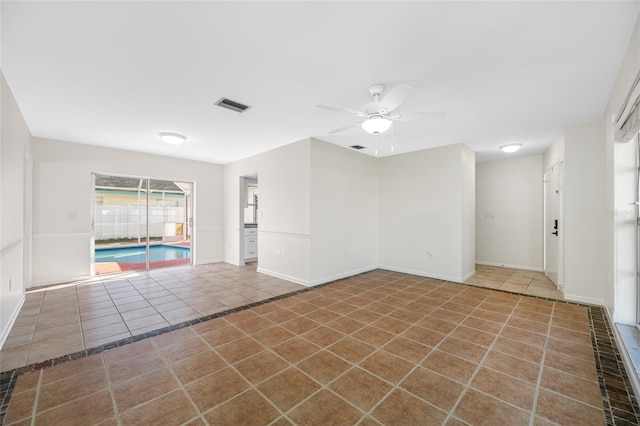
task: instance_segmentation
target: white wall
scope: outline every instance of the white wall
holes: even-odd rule
[[[4,342],[24,300],[25,283],[24,279],[25,255],[28,251],[30,237],[29,228],[25,222],[25,211],[29,210],[30,188],[29,183],[25,184],[25,158],[30,156],[31,136],[23,117],[2,73],[0,72],[1,122],[0,149],[0,348]]]
[[[604,148],[605,136],[603,119],[565,129],[565,147],[563,207],[564,240],[564,292],[567,299],[591,303],[604,304],[605,296],[606,271],[605,252],[606,221],[604,212],[605,202],[605,171]]]
[[[636,256],[635,227],[629,224],[628,211],[636,209],[627,205],[632,198],[631,177],[630,168],[634,160],[633,155],[635,151],[634,142],[625,143],[614,141],[614,128],[610,118],[618,114],[629,91],[640,70],[640,17],[637,21],[627,49],[626,55],[610,96],[605,115],[605,127],[606,143],[603,150],[605,161],[606,204],[605,208],[606,216],[605,221],[606,231],[605,246],[606,278],[604,292],[605,304],[613,314],[614,320],[631,325],[636,322],[636,270],[635,260]]]
[[[259,185],[258,252],[258,271],[302,284],[309,284],[311,279],[310,254],[310,155],[311,139],[306,139],[229,164],[224,166],[225,243],[224,256],[226,262],[238,265],[244,263],[242,254],[241,237],[243,231],[240,206],[241,176],[257,174]]]
[[[358,152],[340,147],[318,140],[312,139],[311,144],[311,281],[314,285],[376,268],[378,263],[378,175],[377,159]]]
[[[91,172],[119,174],[180,181],[195,182],[195,216],[194,254],[197,264],[221,261],[223,257],[223,167],[213,164],[58,141],[33,138],[34,175],[32,284],[36,285],[82,278],[90,275],[90,247],[91,227],[90,208],[92,204]]]
[[[483,264],[541,271],[544,267],[543,258],[543,187],[542,156],[529,156],[495,161],[484,162],[476,164],[476,259],[479,264]]]
[[[475,242],[468,232],[475,215],[475,200],[467,195],[474,191],[473,171],[469,160],[474,154],[463,144],[449,146],[383,158],[379,160],[379,261],[382,268],[459,282],[474,274],[469,259],[475,259]],[[463,228],[467,234],[463,237]]]

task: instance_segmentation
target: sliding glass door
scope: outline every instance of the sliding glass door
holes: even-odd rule
[[[178,182],[136,177],[128,177],[100,174],[94,174],[94,210],[93,214],[94,270],[96,274],[102,274],[186,264],[191,263],[191,219],[192,184],[187,182]]]

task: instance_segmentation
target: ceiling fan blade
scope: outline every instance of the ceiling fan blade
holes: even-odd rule
[[[341,127],[329,132],[329,134],[334,134],[338,133],[357,127],[361,125],[361,122],[356,122],[358,123],[354,123],[344,126]]]
[[[397,121],[411,121],[430,120],[434,120],[446,118],[447,112],[425,111],[416,111],[414,112],[404,112],[388,117],[391,119]]]
[[[366,114],[360,111],[358,111],[347,108],[337,106],[327,105],[317,105],[318,108],[320,108],[336,112],[340,112],[347,113],[362,117],[366,117]]]
[[[391,111],[398,107],[408,96],[413,88],[405,85],[399,84],[389,90],[380,101],[380,106],[388,111]]]

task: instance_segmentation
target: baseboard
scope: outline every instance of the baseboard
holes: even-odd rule
[[[623,339],[615,323],[612,319],[612,316],[607,306],[603,306],[614,333],[614,337],[620,349],[619,351],[621,355],[622,360],[636,397],[640,394],[640,379],[639,379],[632,361],[627,351],[627,349]]]
[[[223,258],[215,258],[213,259],[208,259],[202,260],[198,259],[196,264],[195,262],[193,266],[202,265],[216,263],[225,262],[225,259]]]
[[[19,302],[11,316],[5,328],[0,335],[0,348],[1,350],[5,342],[8,337],[13,326],[26,299],[25,293],[23,293]]]
[[[303,285],[308,287],[311,286],[310,281],[301,279],[284,274],[258,267],[257,272],[277,278],[292,282],[294,283]]]
[[[381,269],[418,276],[443,280],[458,283],[464,282],[468,278],[462,277],[456,277],[437,274],[430,273],[422,271],[415,270],[403,268],[399,268],[391,266],[385,265],[380,265],[379,268]]]
[[[315,286],[345,278],[346,278],[363,273],[372,271],[378,269],[378,266],[370,266],[368,267],[360,268],[346,272],[334,275],[313,280],[309,284],[309,286]]]
[[[464,282],[468,279],[475,275],[476,273],[475,269],[474,271],[473,271],[468,274],[464,276],[463,275],[462,282]]]
[[[505,264],[501,263],[489,262],[480,261],[476,260],[475,264],[487,266],[502,267],[506,268],[523,270],[530,271],[540,272],[544,272],[544,269],[539,267],[535,267],[519,265]]]
[[[579,302],[579,303],[590,304],[594,305],[605,306],[605,299],[587,297],[571,294],[564,294],[564,299],[568,301]]]
[[[53,285],[70,283],[80,281],[88,280],[93,278],[100,277],[100,274],[93,277],[90,275],[82,275],[84,276],[79,276],[62,278],[54,279],[55,280],[38,281],[30,283],[30,286],[26,289],[31,289],[39,287],[49,286]],[[102,276],[108,276],[108,273]],[[130,272],[135,272],[134,270]]]

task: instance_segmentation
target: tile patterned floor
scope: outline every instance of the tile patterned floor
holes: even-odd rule
[[[286,293],[303,288],[303,286],[256,273],[256,263],[241,268],[228,264],[218,263],[196,267],[186,266],[153,270],[149,272],[134,272],[108,276],[80,282],[35,289],[27,293],[25,302],[6,342],[0,352],[0,372],[39,362],[167,326]]]
[[[515,269],[481,265],[476,265],[476,274],[464,282],[466,284],[516,293],[562,300],[564,300],[564,294],[547,278],[543,272],[528,271]]]
[[[212,315],[205,321],[191,320],[176,330],[157,335],[151,332],[77,354],[81,358],[66,362],[62,360],[3,373],[3,414],[5,424],[285,424],[446,424],[450,425],[477,424],[638,424],[638,403],[633,397],[607,320],[602,309],[378,270],[250,307]]]

